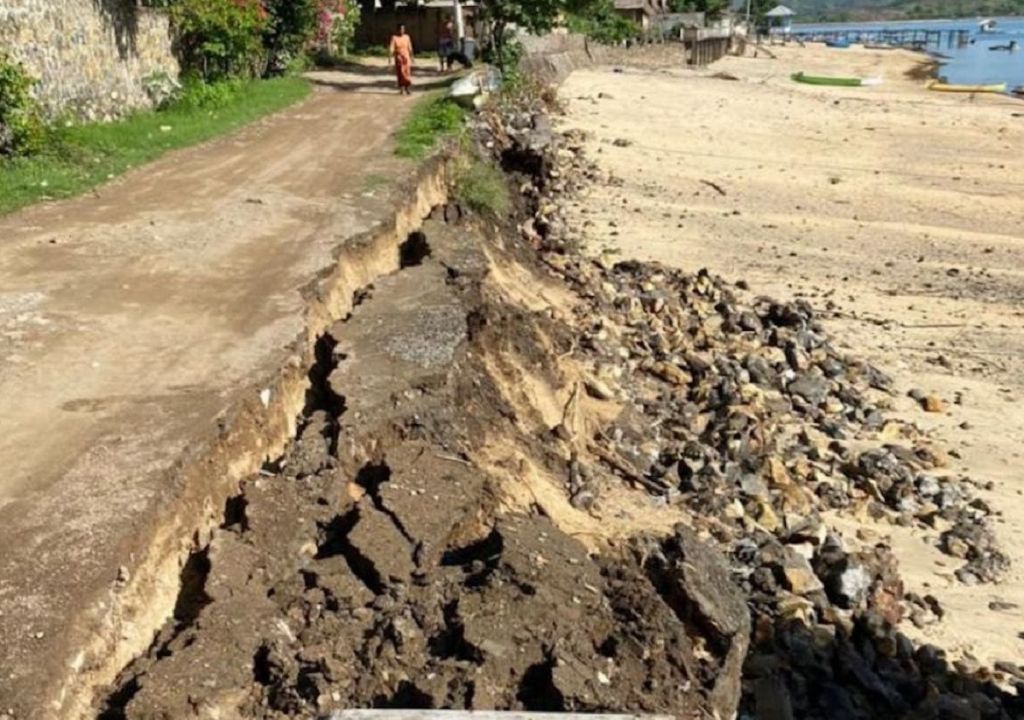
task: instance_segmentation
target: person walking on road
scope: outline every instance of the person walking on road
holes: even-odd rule
[[[455,29],[454,24],[450,18],[445,16],[439,34],[438,51],[440,70],[444,72],[451,69],[452,63],[451,57],[455,49]]]
[[[411,38],[406,31],[406,27],[404,23],[398,25],[396,34],[391,37],[389,49],[390,61],[394,63],[396,71],[397,83],[400,94],[411,95],[412,75],[412,70],[414,51]]]

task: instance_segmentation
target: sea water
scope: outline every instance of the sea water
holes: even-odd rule
[[[794,32],[824,32],[839,31],[871,33],[886,30],[919,30],[942,31],[941,40],[937,42],[933,39],[927,49],[940,63],[939,75],[952,84],[983,84],[1006,83],[1009,88],[1024,86],[1024,17],[995,17],[996,29],[992,32],[981,32],[979,25],[981,18],[972,19],[890,22],[793,24]],[[948,32],[964,29],[970,33],[967,44],[961,46],[954,37],[950,43]],[[1014,51],[992,49],[1010,44],[1014,39],[1018,48]]]

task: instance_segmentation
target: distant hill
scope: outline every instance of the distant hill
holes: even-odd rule
[[[782,1],[798,13],[796,22],[833,21],[853,21],[977,17],[1024,15],[1024,0],[789,0]]]

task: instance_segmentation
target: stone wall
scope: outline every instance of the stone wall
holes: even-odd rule
[[[168,20],[164,12],[137,7],[136,0],[0,0],[0,49],[10,52],[39,81],[35,93],[47,115],[53,117],[66,112],[83,119],[110,119],[151,104],[143,80],[162,73],[176,78],[179,68],[171,50]]]
[[[682,43],[672,42],[635,46],[630,48],[609,46],[594,42],[581,35],[556,32],[542,36],[523,35],[519,37],[524,53],[521,65],[524,70],[548,82],[560,83],[576,69],[596,65],[616,65],[659,68],[666,67],[683,67],[687,61],[686,51]]]

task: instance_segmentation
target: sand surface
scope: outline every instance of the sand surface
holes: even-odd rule
[[[1015,565],[1001,584],[966,587],[951,578],[958,562],[934,549],[934,535],[887,525],[877,527],[895,546],[909,590],[936,594],[947,611],[944,622],[920,630],[906,622],[906,634],[980,661],[1017,660],[1024,654],[1024,482],[1020,465],[1024,435],[1024,205],[1024,102],[1001,96],[948,95],[924,89],[922,56],[902,51],[835,50],[812,46],[771,49],[775,57],[726,58],[705,70],[593,69],[572,74],[561,92],[570,109],[566,125],[591,131],[591,156],[617,180],[594,188],[571,212],[595,252],[610,249],[626,257],[654,259],[693,270],[703,267],[750,284],[751,293],[808,298],[817,308],[835,311],[828,325],[843,346],[893,374],[901,393],[917,388],[944,398],[947,410],[929,415],[903,394],[893,400],[897,415],[927,430],[952,453],[948,472],[994,483],[984,497],[1003,513],[996,532]],[[836,88],[799,85],[788,78],[796,72],[882,78],[879,87]],[[1016,609],[990,610],[994,600],[1018,604]]]

